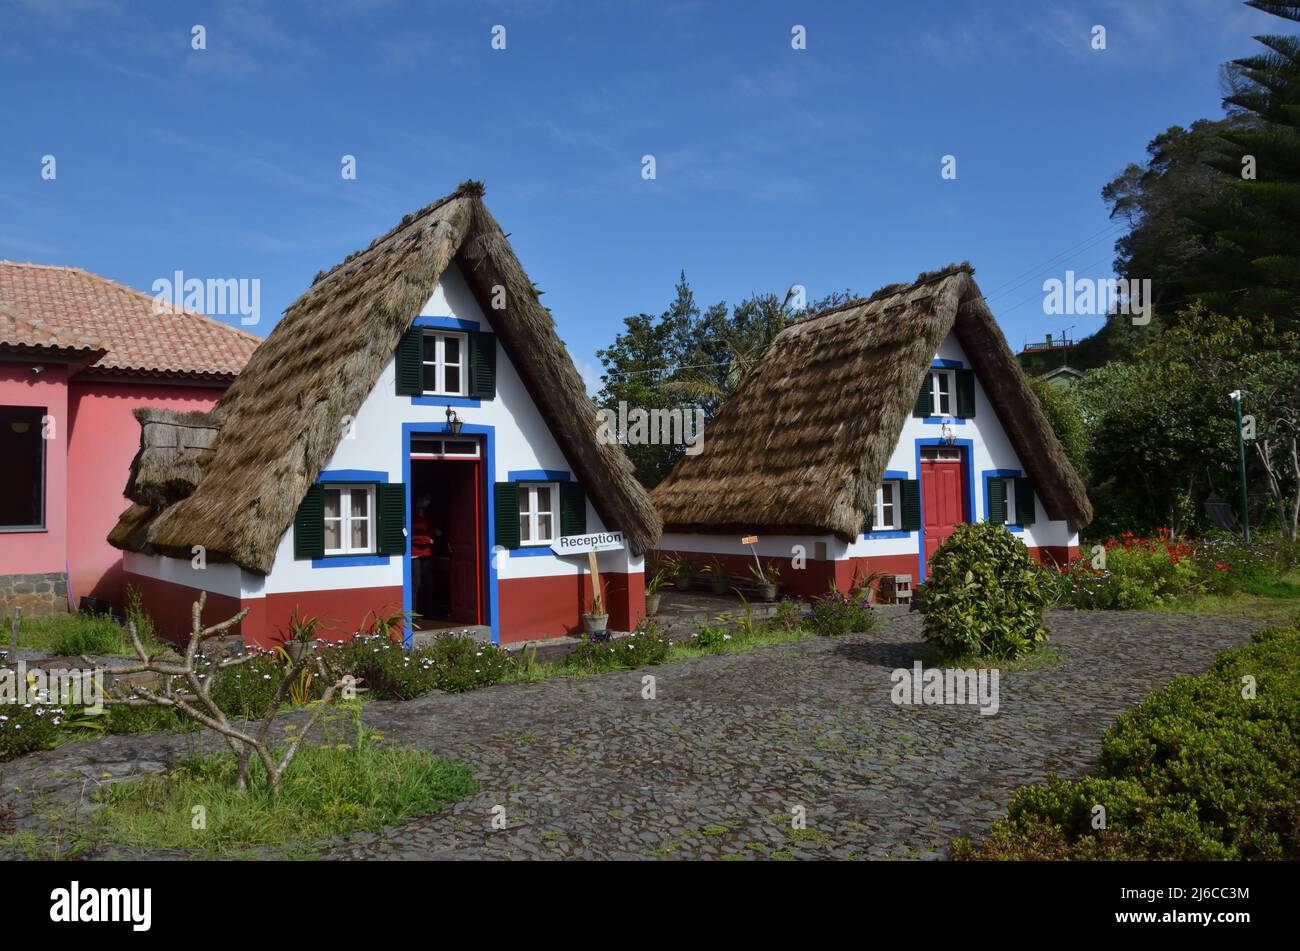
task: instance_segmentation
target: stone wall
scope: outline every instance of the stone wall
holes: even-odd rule
[[[67,612],[67,579],[65,573],[49,573],[0,575],[0,609],[6,622],[12,616],[14,606],[21,606],[24,616],[45,616]],[[6,631],[7,623],[0,625]]]

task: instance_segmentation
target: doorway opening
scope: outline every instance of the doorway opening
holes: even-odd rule
[[[412,610],[417,616],[413,626],[418,630],[484,623],[483,542],[486,521],[484,515],[480,442],[474,439],[415,434],[411,438],[411,548]]]

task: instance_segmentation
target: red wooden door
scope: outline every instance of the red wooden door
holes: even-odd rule
[[[920,471],[924,533],[924,549],[927,566],[932,555],[964,519],[963,504],[962,465],[960,459],[927,458],[923,456]]]
[[[478,623],[480,619],[479,588],[479,494],[477,489],[479,462],[445,462],[453,474],[448,481],[449,498],[448,537],[450,552],[450,613],[453,620],[469,623]]]

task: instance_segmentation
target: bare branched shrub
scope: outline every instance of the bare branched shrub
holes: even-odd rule
[[[133,622],[127,625],[140,663],[110,670],[115,679],[108,705],[135,707],[157,706],[174,708],[219,734],[235,754],[238,763],[237,790],[248,789],[250,764],[255,755],[267,774],[269,792],[273,796],[280,792],[283,775],[301,746],[302,741],[329,707],[339,689],[357,685],[355,678],[328,667],[324,659],[314,650],[305,650],[288,664],[285,673],[259,719],[232,722],[211,697],[213,686],[229,671],[251,662],[258,655],[250,652],[228,656],[223,640],[205,655],[201,650],[205,642],[224,636],[247,615],[247,609],[216,625],[205,627],[201,619],[207,593],[201,593],[192,610],[192,629],[183,657],[179,662],[162,655],[149,655]],[[277,711],[290,689],[309,665],[313,665],[321,684],[328,684],[305,726],[289,739],[276,758],[267,741]],[[132,696],[125,691],[120,678],[135,674],[153,674],[163,679],[161,688],[132,685]]]

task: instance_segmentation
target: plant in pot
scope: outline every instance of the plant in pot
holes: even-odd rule
[[[679,591],[690,592],[692,585],[692,573],[693,567],[688,557],[678,555],[668,558],[665,564],[673,578],[674,587]]]
[[[590,611],[582,615],[582,620],[585,632],[590,640],[605,640],[608,636],[606,629],[608,618],[605,596],[605,586],[603,580],[598,589],[593,593]]]
[[[726,569],[715,555],[710,562],[703,567],[702,571],[708,578],[712,593],[716,595],[725,595],[730,587]]]
[[[863,601],[871,604],[876,598],[876,586],[887,573],[878,571],[863,574],[860,565],[855,565],[850,587],[849,595],[855,601]]]
[[[760,598],[765,602],[772,602],[776,600],[777,591],[780,574],[780,566],[776,563],[770,561],[765,565],[756,564],[750,567],[750,573],[754,577]]]
[[[663,566],[653,572],[646,584],[646,612],[648,616],[653,616],[658,613],[662,596],[662,589],[668,585],[671,579],[669,571]]]
[[[319,618],[309,616],[304,618],[299,616],[296,607],[290,614],[289,625],[289,630],[284,639],[282,649],[292,663],[296,664],[306,651],[310,649],[316,640],[320,623]]]

